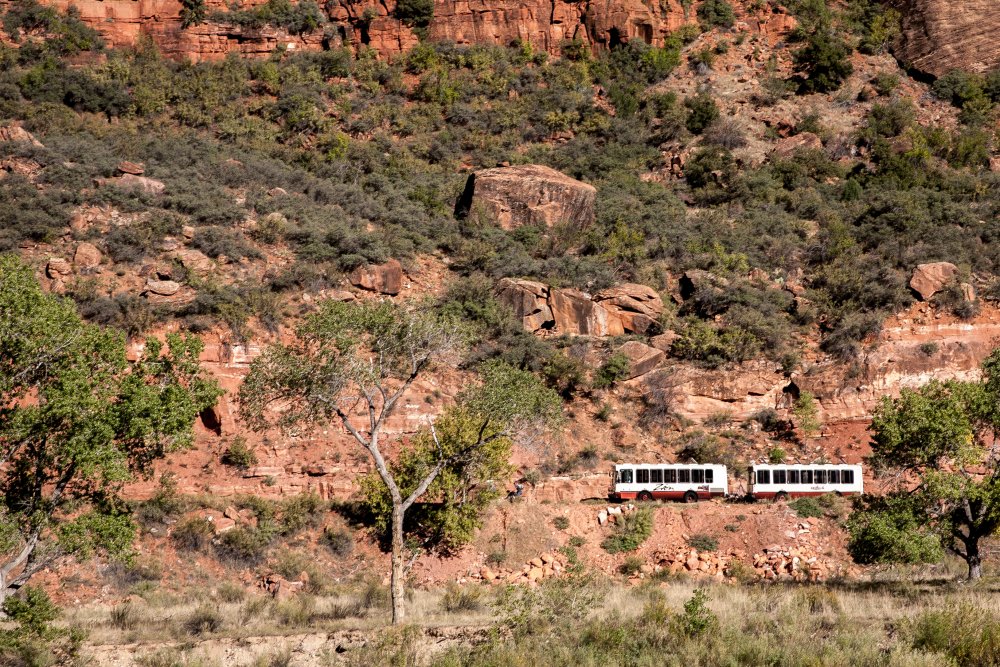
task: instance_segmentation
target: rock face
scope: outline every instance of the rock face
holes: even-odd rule
[[[363,289],[389,295],[397,295],[402,289],[403,272],[401,264],[394,258],[383,264],[359,267],[350,274],[349,279],[352,284]]]
[[[593,223],[596,188],[543,165],[521,165],[483,170],[470,175],[463,193],[456,206],[456,214],[465,216],[475,207],[481,207],[506,230],[529,224],[548,226],[567,221],[580,230]]]
[[[606,289],[593,296],[575,289],[554,289],[535,281],[506,278],[500,281],[496,289],[497,298],[511,308],[527,330],[533,332],[552,331],[557,334],[601,336],[614,336],[626,333],[647,334],[653,332],[663,311],[663,303],[656,291],[645,285],[629,283]]]
[[[396,0],[335,0],[321,5],[329,21],[322,28],[303,35],[293,35],[277,27],[244,28],[234,25],[212,21],[182,29],[180,0],[42,0],[42,4],[64,10],[71,4],[79,10],[82,21],[99,31],[109,47],[133,46],[143,36],[149,37],[166,57],[195,61],[218,60],[233,52],[250,57],[267,57],[277,49],[315,51],[342,46],[372,49],[384,58],[396,58],[420,42],[415,32],[394,17]],[[597,49],[606,49],[633,39],[662,47],[668,35],[684,25],[697,22],[694,8],[678,0],[609,0],[600,3],[559,0],[434,0],[433,17],[427,29],[429,41],[506,46],[518,42],[529,44],[534,50],[558,55],[565,40],[579,40]],[[778,6],[766,12],[747,16],[737,4],[737,15],[745,29],[759,33],[772,45],[795,26],[794,19]],[[228,0],[205,0],[206,15],[227,11]],[[267,0],[244,0],[240,5],[244,10],[262,4]],[[1,13],[13,0],[0,0]],[[977,0],[977,4],[986,4],[990,0]]]
[[[555,324],[552,311],[548,304],[549,290],[547,286],[541,283],[527,280],[504,279],[499,282],[497,289],[497,296],[504,303],[508,304],[514,311],[516,317],[520,319],[527,330],[532,332],[553,327]]]
[[[575,289],[551,289],[549,300],[557,333],[598,336],[613,336],[625,334],[621,320],[601,305],[591,300],[587,294]]]
[[[644,334],[648,333],[658,325],[658,321],[663,312],[664,306],[661,298],[657,292],[648,286],[632,283],[628,283],[598,292],[594,297],[595,301],[618,316],[622,323],[624,329],[627,333]]]
[[[957,274],[957,268],[954,264],[947,262],[937,262],[917,265],[909,284],[912,289],[918,293],[923,300],[928,300],[954,280]]]
[[[804,132],[799,134],[779,140],[775,145],[773,152],[774,155],[781,158],[787,158],[793,156],[798,150],[822,150],[823,146],[822,140],[815,134],[808,132]]]
[[[173,296],[180,290],[180,286],[177,282],[170,280],[156,280],[151,278],[147,280],[146,286],[146,290],[151,293],[162,296]]]
[[[616,350],[629,358],[629,379],[644,375],[658,366],[665,358],[665,352],[638,341],[628,341]]]
[[[965,0],[958,2],[951,0],[895,0],[902,16],[902,33],[894,52],[905,65],[934,76],[940,76],[954,69],[976,72],[987,72],[1000,66],[1000,41],[995,37],[1000,27],[1000,17],[995,0]]]

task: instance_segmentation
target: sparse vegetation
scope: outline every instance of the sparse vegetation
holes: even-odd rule
[[[653,527],[653,511],[649,508],[641,507],[630,512],[620,515],[615,525],[613,533],[602,542],[602,548],[609,553],[613,554],[635,550],[652,535]]]

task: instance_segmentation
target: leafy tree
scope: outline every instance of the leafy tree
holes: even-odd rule
[[[917,390],[904,389],[898,399],[885,398],[873,416],[873,462],[878,470],[894,474],[899,487],[882,499],[863,499],[851,521],[851,551],[859,562],[921,562],[938,558],[942,547],[966,560],[970,580],[982,575],[981,540],[995,534],[1000,526],[1000,460],[996,455],[1000,422],[1000,349],[984,362],[981,383],[932,382]]]
[[[124,333],[82,322],[71,302],[43,293],[28,266],[10,255],[0,257],[0,533],[0,603],[36,574],[62,556],[85,557],[97,549],[119,558],[128,558],[135,528],[129,512],[116,493],[137,474],[148,474],[154,461],[191,442],[193,419],[213,404],[221,393],[215,383],[205,378],[198,365],[200,340],[168,335],[166,349],[155,339],[147,340],[144,353],[133,365],[127,361]]]
[[[849,60],[851,49],[847,42],[838,36],[829,27],[820,27],[806,37],[804,46],[793,54],[793,61],[797,70],[802,76],[799,92],[808,93],[824,93],[836,90],[853,71],[853,66]]]
[[[395,17],[404,23],[418,29],[426,29],[433,17],[434,9],[434,5],[433,0],[401,0],[396,3],[394,13]]]
[[[810,436],[815,434],[821,429],[815,398],[811,392],[806,391],[802,391],[799,397],[795,402],[793,409],[793,413],[797,425],[805,435]]]
[[[305,429],[331,423],[342,425],[370,456],[390,502],[393,623],[403,621],[404,537],[404,515],[427,492],[442,473],[447,477],[475,469],[469,464],[475,454],[486,452],[498,440],[511,436],[529,416],[550,414],[556,404],[550,392],[526,391],[525,376],[501,366],[486,366],[483,375],[483,388],[465,396],[461,405],[466,412],[451,413],[439,433],[435,427],[393,465],[382,453],[382,432],[387,419],[393,415],[413,382],[461,344],[463,338],[456,321],[389,303],[358,305],[326,302],[298,328],[296,340],[288,345],[273,345],[253,363],[239,393],[241,416],[258,431],[274,423],[283,429]],[[444,479],[435,491],[443,495],[453,488]],[[274,404],[283,408],[276,416],[268,409]],[[478,428],[470,428],[465,419],[477,419]]]
[[[555,415],[559,407],[559,398],[553,390],[545,388],[535,375],[512,367],[494,359],[481,367],[482,385],[463,392],[456,405],[449,409],[428,428],[418,434],[398,459],[389,466],[403,493],[408,495],[429,475],[442,459],[447,460],[423,496],[423,502],[412,509],[407,520],[429,545],[451,550],[468,542],[480,526],[483,511],[503,493],[494,482],[506,478],[512,469],[509,462],[515,431],[525,426],[523,418],[530,415]],[[361,481],[366,503],[375,518],[378,528],[386,534],[391,528],[392,508],[391,495],[377,474],[372,473]]]

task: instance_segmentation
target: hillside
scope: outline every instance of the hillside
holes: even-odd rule
[[[390,557],[362,502],[361,480],[375,471],[368,453],[337,424],[302,433],[251,429],[239,416],[239,391],[252,364],[270,345],[295,342],[295,330],[326,302],[399,304],[460,321],[468,335],[460,351],[415,381],[383,430],[393,460],[481,380],[481,363],[495,359],[530,373],[559,396],[563,421],[536,439],[516,439],[508,470],[471,539],[453,549],[418,540],[408,553],[409,585],[434,599],[443,587],[555,583],[582,570],[639,587],[671,582],[870,581],[881,571],[853,563],[847,545],[848,500],[823,497],[823,504],[712,502],[632,508],[606,523],[611,465],[624,462],[719,462],[729,466],[731,489],[743,491],[751,463],[868,463],[871,415],[884,398],[935,380],[976,381],[1000,334],[998,62],[988,3],[892,2],[568,2],[246,3],[105,0],[71,4],[0,0],[0,249],[26,261],[45,291],[69,298],[85,321],[125,331],[130,361],[141,359],[148,338],[190,332],[203,343],[199,365],[227,392],[195,420],[193,446],[167,456],[123,492],[139,526],[135,562],[63,559],[35,579],[79,620],[105,633],[108,610],[124,604],[167,611],[254,594],[329,601],[382,589]],[[117,629],[102,639],[101,664],[135,664],[136,654],[179,638]],[[640,548],[617,554],[601,546],[630,513],[649,510],[654,529]],[[349,644],[382,621],[380,601],[335,628]],[[486,619],[441,631],[446,650],[477,643]],[[889,485],[868,467],[865,490],[878,494]],[[514,503],[502,499],[519,479],[526,491]],[[117,658],[115,645],[140,642]]]

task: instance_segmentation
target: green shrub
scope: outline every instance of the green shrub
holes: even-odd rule
[[[193,611],[189,617],[184,621],[183,626],[189,634],[197,636],[214,633],[222,628],[224,620],[219,608],[207,605],[201,605]]]
[[[793,61],[797,70],[802,73],[802,80],[799,87],[802,93],[827,93],[838,89],[846,78],[854,71],[849,59],[851,48],[848,43],[828,28],[820,27],[806,38],[804,46],[793,53]]]
[[[112,626],[119,630],[126,631],[133,630],[139,625],[141,618],[135,606],[130,602],[125,602],[112,608],[109,615],[109,619]]]
[[[232,441],[223,454],[221,459],[223,464],[242,469],[245,469],[257,465],[258,459],[252,448],[248,446],[245,438],[241,436],[235,436]]]
[[[475,585],[461,586],[453,582],[448,585],[440,601],[441,608],[448,613],[480,611],[483,607],[485,594],[484,588]]]
[[[615,352],[595,371],[592,384],[595,389],[602,389],[610,387],[619,382],[628,378],[631,364],[629,358],[624,354],[620,352]]]
[[[719,544],[716,538],[707,534],[696,534],[689,537],[687,542],[690,547],[699,551],[713,552],[718,550]]]
[[[176,524],[171,532],[172,541],[180,549],[194,551],[202,550],[210,543],[214,536],[214,526],[207,518],[199,516],[191,516],[183,519]]]
[[[555,528],[559,530],[565,530],[569,528],[570,522],[568,517],[562,516],[558,516],[553,518],[552,522]]]
[[[689,110],[685,123],[686,128],[693,134],[700,134],[720,117],[720,112],[716,103],[712,96],[706,92],[701,92],[695,96],[684,99],[684,106]]]
[[[786,459],[786,453],[783,448],[775,446],[768,451],[768,462],[775,465],[784,463]]]
[[[351,535],[347,530],[335,528],[331,526],[327,526],[324,530],[320,541],[336,556],[341,558],[345,558],[353,551],[354,545],[354,541]]]
[[[613,533],[602,542],[602,546],[607,552],[612,554],[637,550],[651,535],[653,530],[653,513],[651,509],[642,507],[619,516]]]
[[[788,505],[802,518],[817,518],[825,515],[825,511],[820,505],[817,499],[813,497],[803,497],[793,501]]]
[[[220,559],[240,565],[254,565],[263,561],[273,536],[268,530],[263,530],[259,527],[238,526],[220,535],[215,548],[216,553]]]
[[[416,28],[426,28],[429,24],[433,17],[434,11],[434,5],[433,0],[401,0],[396,3],[394,13],[395,17],[404,23]]]
[[[721,27],[728,28],[732,27],[735,21],[735,15],[732,6],[725,0],[704,0],[698,8],[697,13],[699,19],[706,28],[717,27]]]
[[[630,576],[638,574],[645,562],[641,557],[635,556],[628,556],[618,568],[620,573],[627,576]]]

